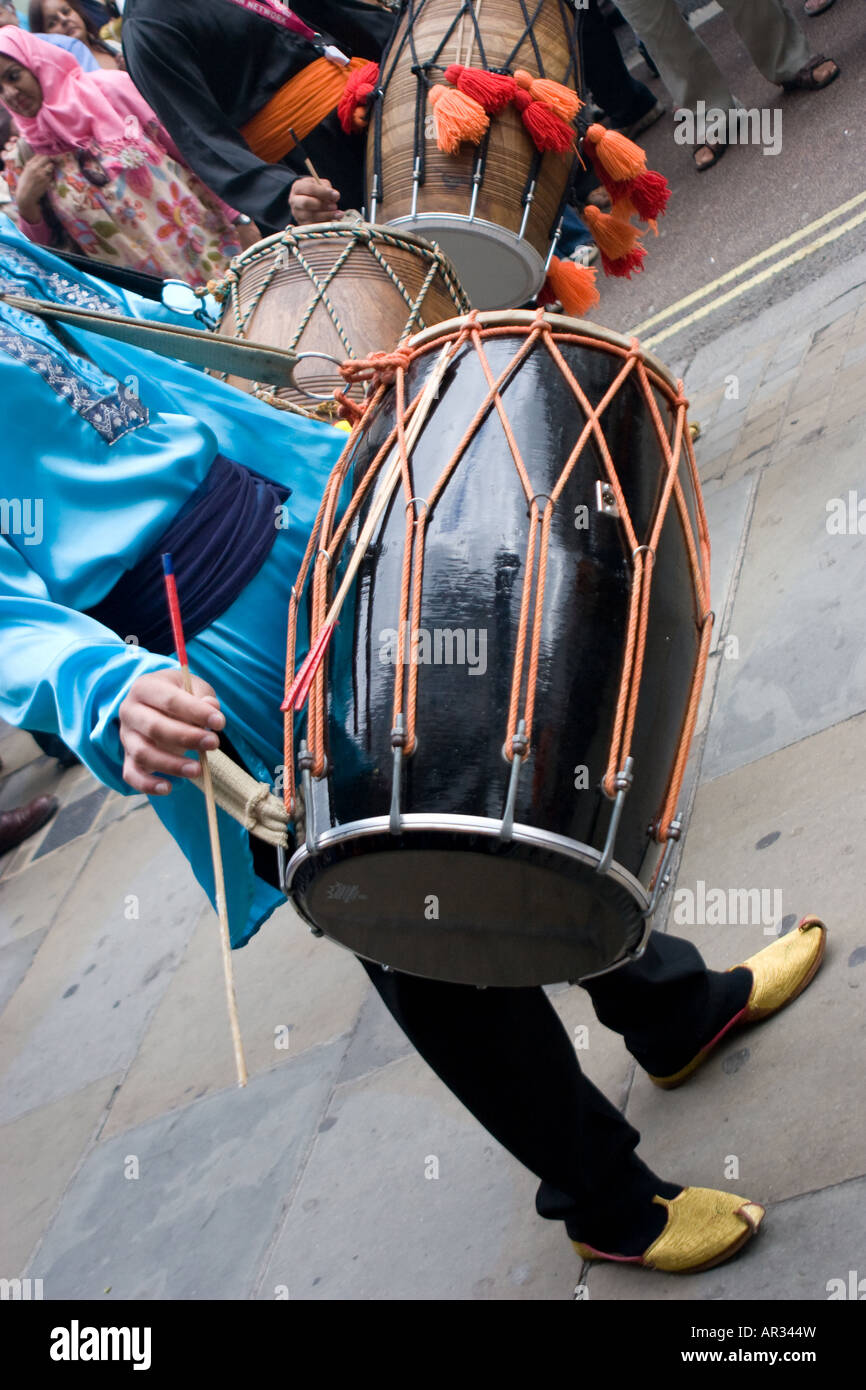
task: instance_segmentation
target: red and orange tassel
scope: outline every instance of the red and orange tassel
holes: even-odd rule
[[[369,63],[365,66],[354,70],[350,75],[337,108],[337,115],[344,132],[349,134],[365,129],[369,121],[369,105],[379,80],[379,65],[374,63]]]
[[[574,91],[560,83],[545,78],[533,78],[528,71],[519,69],[514,72],[514,81],[518,87],[528,92],[532,100],[541,102],[566,121],[574,121],[583,104],[581,100]]]
[[[607,214],[588,204],[583,210],[583,218],[600,251],[603,269],[607,275],[630,278],[631,274],[641,271],[646,254],[645,248],[640,244],[641,230],[614,213]]]
[[[519,89],[513,102],[520,113],[523,123],[539,150],[563,154],[575,146],[575,130],[552,109],[541,102],[533,100],[526,91]]]

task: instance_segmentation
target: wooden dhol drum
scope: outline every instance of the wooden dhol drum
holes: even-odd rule
[[[219,334],[256,341],[298,352],[301,359],[294,373],[296,387],[278,387],[230,376],[231,384],[307,414],[334,414],[333,391],[346,385],[337,368],[343,361],[395,346],[404,337],[470,308],[453,268],[440,250],[412,234],[370,225],[349,213],[342,221],[291,227],[259,242],[234,259],[216,293],[222,304]],[[349,394],[361,400],[364,390],[356,384]]]
[[[296,816],[298,846],[285,867],[284,886],[313,929],[366,957],[411,974],[478,985],[523,986],[581,979],[639,954],[680,833],[679,796],[709,649],[709,542],[682,392],[661,363],[615,332],[564,317],[516,311],[456,319],[411,339],[409,367],[397,366],[396,384],[371,403],[368,425],[334,471],[291,610],[310,614],[312,642],[394,448],[398,411],[407,420],[444,343],[455,355],[371,542],[310,693],[304,741],[286,759],[298,769],[287,798]],[[336,506],[343,478],[354,493],[341,521]]]
[[[452,261],[476,310],[519,306],[539,291],[553,247],[575,156],[539,152],[512,105],[491,118],[488,134],[478,147],[465,143],[454,156],[438,149],[428,92],[452,63],[512,73],[519,68],[581,90],[574,4],[569,0],[410,0],[381,65],[380,96],[374,100],[367,151],[368,204],[371,220],[410,230],[439,243]]]

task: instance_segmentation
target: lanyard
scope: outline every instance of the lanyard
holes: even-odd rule
[[[320,36],[300,18],[275,0],[230,0],[233,3],[313,42],[321,42]],[[324,56],[339,65],[347,65],[349,60],[341,50],[331,45],[323,45]]]

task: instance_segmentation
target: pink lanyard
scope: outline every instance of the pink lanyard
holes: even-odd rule
[[[275,0],[230,0],[235,4],[311,41],[320,41],[320,36],[300,18]],[[323,56],[340,65],[347,65],[349,60],[343,52],[332,45],[323,45]]]

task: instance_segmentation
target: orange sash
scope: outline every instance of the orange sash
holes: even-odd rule
[[[304,140],[339,104],[350,74],[355,70],[367,64],[368,60],[360,57],[352,58],[348,65],[338,65],[324,57],[316,59],[282,86],[259,112],[241,128],[241,133],[254,154],[266,163],[279,163],[294,147],[295,142],[289,132],[291,127],[299,139]]]

